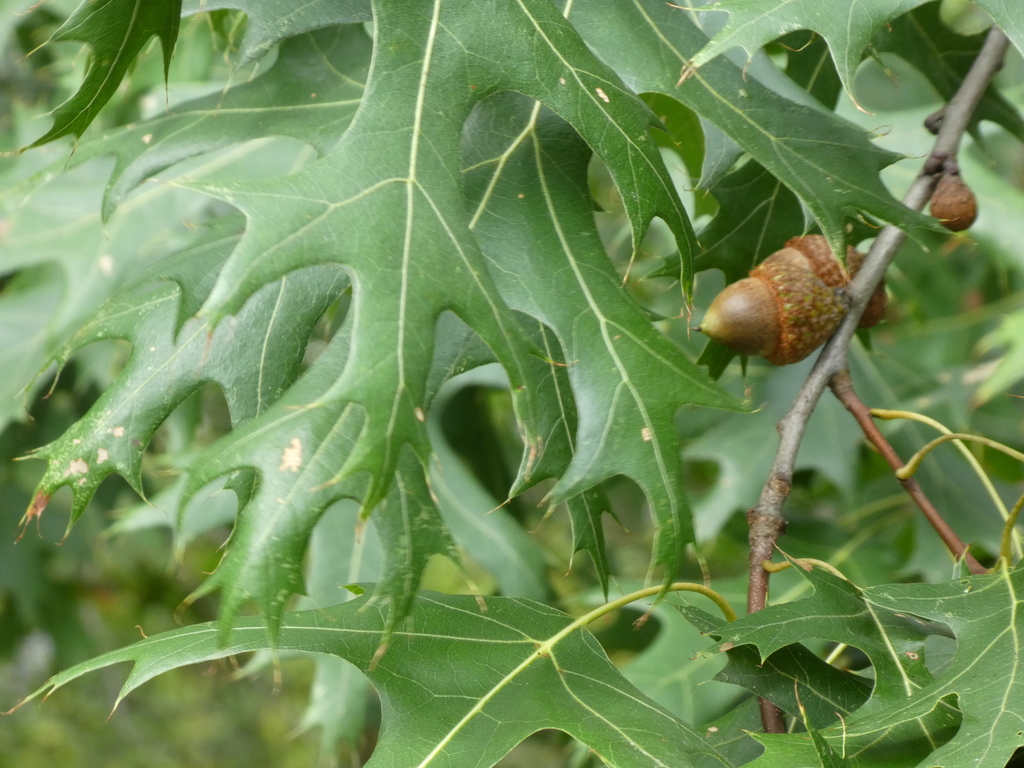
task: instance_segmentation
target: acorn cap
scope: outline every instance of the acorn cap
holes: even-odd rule
[[[939,182],[932,196],[930,204],[931,215],[940,220],[945,227],[952,231],[961,231],[970,227],[975,221],[977,214],[977,202],[974,194],[958,173],[946,173]]]
[[[826,240],[820,236],[807,236],[789,241],[791,245],[776,252],[750,272],[750,276],[729,286],[716,297],[702,321],[700,330],[718,342],[742,354],[762,356],[778,366],[803,360],[832,334],[848,309],[839,288],[847,283],[841,266],[831,253]]]
[[[836,264],[837,274],[843,275],[834,257],[828,254],[829,262],[825,262],[816,255],[809,258],[803,251],[789,246],[775,253],[751,272],[751,278],[765,281],[775,297],[779,334],[776,349],[762,356],[777,365],[796,363],[805,358],[832,335],[847,310],[838,288],[846,283],[844,279],[836,285],[826,284],[813,267],[826,265],[825,273],[831,282],[835,279],[829,264]],[[819,251],[813,244],[806,250]]]
[[[786,242],[785,247],[798,250],[806,259],[812,269],[825,284],[831,287],[840,287],[848,284],[847,276],[841,264],[834,255],[827,239],[821,235],[804,235],[792,238]]]

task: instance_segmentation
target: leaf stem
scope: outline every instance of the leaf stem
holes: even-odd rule
[[[797,565],[809,571],[814,567],[818,567],[845,581],[850,580],[836,568],[827,562],[813,558],[794,558],[784,562],[778,563],[774,563],[769,560],[762,561],[762,567],[770,573],[777,573],[786,570],[794,565]]]
[[[962,433],[949,433],[936,438],[927,444],[911,457],[910,461],[902,468],[895,472],[900,479],[906,479],[914,475],[925,457],[938,446],[952,440],[966,440],[976,442],[988,446],[1024,463],[1024,454],[1017,451],[999,442],[987,437]]]
[[[729,603],[721,594],[710,588],[700,584],[685,582],[676,582],[670,584],[666,589],[663,585],[653,586],[628,594],[606,603],[578,618],[565,628],[548,640],[545,644],[552,646],[572,632],[619,608],[646,597],[663,594],[667,592],[688,591],[704,595],[713,601],[719,608],[728,622],[736,621],[738,617],[735,611]]]
[[[1000,558],[993,570],[997,570],[1001,567],[1009,568],[1012,563],[1011,543],[1017,520],[1021,511],[1024,506],[1024,494],[1018,500],[1010,512],[1005,523],[1001,540],[1000,553]]]

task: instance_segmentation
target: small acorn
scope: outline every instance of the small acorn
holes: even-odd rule
[[[789,239],[786,245],[752,270],[749,277],[727,286],[714,300],[706,313],[699,330],[725,346],[742,354],[763,356],[775,365],[795,363],[805,358],[834,332],[848,309],[843,289],[848,283],[847,275],[833,255],[826,239],[818,234]],[[860,326],[867,327],[878,322],[885,312],[885,284],[876,289]],[[847,256],[854,275],[865,257],[851,248]]]
[[[974,193],[957,172],[947,172],[941,178],[931,198],[930,209],[932,216],[940,220],[947,229],[958,232],[969,228],[975,221],[977,214],[977,202]]]

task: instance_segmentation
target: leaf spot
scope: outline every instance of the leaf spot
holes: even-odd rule
[[[643,427],[641,430],[641,436],[644,442],[649,442],[652,440],[652,433],[650,427]]]
[[[610,99],[601,87],[596,87],[595,90],[598,96],[606,103],[610,103]]]
[[[72,444],[74,445],[78,445],[81,444],[81,439],[76,438],[72,440]]]
[[[911,651],[907,651],[905,655],[910,659],[912,660],[916,660],[919,658],[919,654],[915,652]]]
[[[97,452],[97,464],[101,464],[105,462],[109,459],[108,451],[100,447]]]
[[[82,459],[71,460],[68,469],[67,474],[74,475],[87,473],[89,470],[88,464]]]
[[[559,79],[559,83],[560,85],[564,85],[566,84],[566,80],[564,77],[560,77]]]
[[[77,481],[77,485],[82,486],[86,485],[87,479],[88,478],[83,477]]]
[[[707,730],[708,734],[710,734],[717,733],[720,729],[716,726],[710,726]]]
[[[115,437],[121,437],[125,435],[125,430],[123,426],[117,426],[106,430]]]
[[[302,465],[303,451],[301,440],[297,437],[291,440],[290,445],[283,449],[279,471],[291,471],[297,473]]]
[[[143,143],[148,145],[152,140],[154,134],[150,133],[145,135],[141,137],[141,139]]]

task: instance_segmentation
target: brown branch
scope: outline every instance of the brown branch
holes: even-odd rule
[[[842,371],[833,378],[830,384],[830,389],[857,421],[867,438],[875,447],[894,471],[903,467],[904,463],[876,425],[868,408],[854,391],[851,378],[848,371]],[[930,501],[915,479],[912,477],[904,480],[897,478],[914,501],[952,554],[958,558],[963,557],[965,563],[972,574],[986,573],[986,569],[968,552],[969,546],[953,530]]]
[[[784,527],[782,508],[791,488],[797,453],[810,417],[826,387],[833,377],[848,368],[848,347],[870,297],[905,238],[905,232],[889,224],[879,232],[857,275],[848,288],[852,306],[836,332],[826,344],[790,410],[779,423],[780,443],[776,457],[757,506],[748,516],[757,524],[750,528],[751,555],[747,605],[763,607],[767,603],[768,577],[761,565],[761,559],[769,559],[777,536]],[[1003,31],[995,25],[957,92],[944,109],[935,144],[920,173],[903,199],[904,206],[920,211],[931,196],[947,163],[955,164],[960,143],[973,113],[993,76],[1001,67],[1009,42]],[[765,732],[778,732],[776,719],[762,716]],[[772,517],[779,519],[773,526],[763,522]]]

